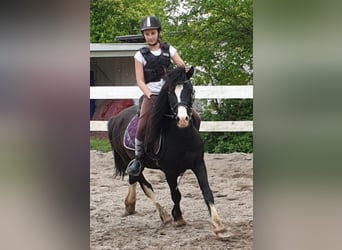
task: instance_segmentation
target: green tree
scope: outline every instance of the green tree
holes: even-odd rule
[[[90,43],[110,43],[117,42],[115,39],[116,36],[136,34],[140,34],[139,28],[140,22],[143,17],[147,15],[156,15],[161,18],[165,19],[165,15],[163,10],[166,0],[158,0],[150,2],[149,1],[131,0],[90,0]]]
[[[241,85],[252,84],[253,76],[253,4],[252,0],[205,0],[193,1],[189,0],[181,1],[170,0],[166,10],[169,18],[164,36],[171,43],[176,45],[182,57],[187,63],[196,67],[196,71],[194,77],[194,83],[198,85]],[[202,120],[253,120],[253,100],[221,100],[215,99],[205,102],[206,106],[205,111],[201,114]],[[253,148],[253,142],[252,133],[200,133],[203,139],[208,152],[226,153],[235,151],[252,152]]]
[[[250,84],[252,80],[253,64],[253,12],[251,0],[223,0],[177,1],[171,0],[167,9],[169,15],[167,31],[164,35],[169,42],[176,44],[183,57],[189,64],[197,65],[196,80],[197,84],[220,85],[241,85]],[[181,2],[182,4],[182,12],[178,9]]]

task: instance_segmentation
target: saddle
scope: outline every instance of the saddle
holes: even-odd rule
[[[139,118],[138,114],[137,114],[132,117],[132,118],[124,132],[124,138],[123,143],[124,147],[130,150],[135,150],[135,138],[138,122]],[[159,138],[154,142],[153,151],[154,154],[158,154],[160,150],[161,146],[161,135],[159,135]]]

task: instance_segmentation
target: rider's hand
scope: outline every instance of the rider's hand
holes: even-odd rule
[[[144,95],[149,99],[151,99],[151,95],[153,95],[151,93],[148,93]]]

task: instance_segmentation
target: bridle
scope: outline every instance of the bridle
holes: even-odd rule
[[[190,111],[192,107],[188,104],[184,102],[179,102],[177,103],[171,107],[171,110],[173,114],[172,116],[175,117],[177,116],[177,110],[179,106],[181,106],[185,107],[189,116],[191,116],[191,112]]]
[[[193,90],[191,103],[190,106],[187,102],[181,101],[174,104],[171,103],[170,99],[170,95],[175,93],[171,93],[170,89],[169,88],[168,95],[169,104],[172,114],[165,114],[166,117],[175,118],[177,118],[177,111],[180,106],[182,106],[186,109],[190,119],[192,118],[192,110],[191,112],[193,100],[194,94],[194,90]],[[179,85],[183,85],[184,86],[189,83],[191,83],[191,81],[189,80],[184,81],[177,84]]]

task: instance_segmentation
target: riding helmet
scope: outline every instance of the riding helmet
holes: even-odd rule
[[[156,16],[148,16],[144,18],[143,18],[141,22],[140,27],[141,32],[145,31],[143,30],[153,29],[157,29],[159,31],[161,30],[161,26],[160,22],[157,18]]]

